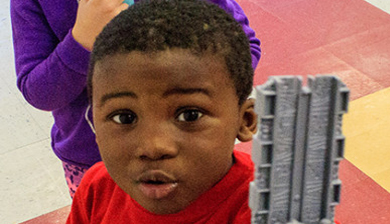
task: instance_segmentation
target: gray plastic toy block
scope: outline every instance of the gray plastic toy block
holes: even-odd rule
[[[255,179],[250,184],[250,192],[249,205],[252,211],[252,224],[333,224],[334,209],[340,200],[341,182],[338,177],[338,171],[339,163],[343,157],[345,139],[341,132],[342,118],[343,114],[347,112],[348,106],[349,90],[337,77],[329,75],[322,75],[308,78],[308,86],[302,88],[302,79],[298,76],[278,76],[272,77],[263,85],[256,87],[256,103],[255,110],[259,117],[259,129],[253,140],[252,159],[255,165]]]

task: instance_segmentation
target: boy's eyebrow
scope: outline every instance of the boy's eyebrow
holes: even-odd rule
[[[123,91],[125,92],[121,92],[109,93],[102,96],[100,102],[100,106],[102,106],[109,100],[115,98],[129,97],[137,99],[138,97],[134,92],[128,91]]]
[[[187,94],[202,93],[208,96],[210,96],[210,92],[206,89],[202,88],[184,88],[177,87],[170,89],[165,92],[164,91],[163,97],[165,98],[171,95],[172,95],[181,94],[179,95]]]
[[[163,97],[165,98],[171,95],[182,94],[187,94],[202,93],[208,96],[210,96],[210,92],[206,89],[202,88],[180,88],[176,87],[178,88],[173,88],[168,90],[164,92]],[[105,103],[109,100],[115,98],[130,97],[136,99],[139,97],[133,92],[129,91],[123,91],[125,92],[121,92],[109,93],[102,96],[100,102],[100,107],[104,106]]]

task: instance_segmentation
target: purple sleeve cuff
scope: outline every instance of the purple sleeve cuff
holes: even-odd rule
[[[90,55],[91,52],[86,49],[74,39],[72,34],[72,30],[69,30],[68,34],[66,36],[62,42],[58,45],[57,52],[58,56],[66,66],[72,70],[76,71],[77,73],[86,75],[88,70],[89,61]]]

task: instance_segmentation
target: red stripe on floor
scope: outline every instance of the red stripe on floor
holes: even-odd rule
[[[351,163],[345,160],[340,163],[340,178],[342,182],[341,204],[336,207],[336,219],[340,221],[343,224],[390,224],[390,194]]]

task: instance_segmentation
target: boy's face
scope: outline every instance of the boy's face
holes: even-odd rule
[[[97,141],[103,160],[111,177],[119,186],[142,206],[152,212],[159,214],[175,213],[183,209],[223,178],[233,164],[232,153],[236,136],[243,141],[249,141],[255,128],[256,119],[253,110],[253,101],[249,100],[239,106],[234,86],[224,65],[224,61],[214,56],[195,57],[189,51],[175,49],[148,55],[135,52],[107,57],[96,64],[93,80],[93,110]]]

